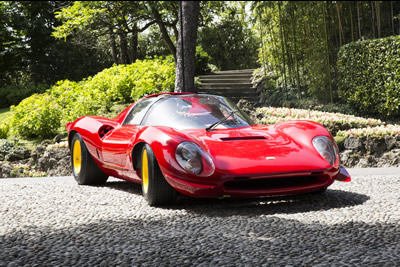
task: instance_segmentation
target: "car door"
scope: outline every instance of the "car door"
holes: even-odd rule
[[[111,166],[119,168],[128,169],[130,162],[129,158],[131,151],[131,144],[135,138],[139,127],[135,125],[122,125],[114,130],[106,136],[103,140],[102,152],[103,160],[106,164],[110,164]]]
[[[103,160],[105,163],[117,168],[129,169],[131,165],[129,158],[133,144],[133,143],[140,128],[140,123],[150,107],[157,101],[157,98],[144,98],[133,106],[132,110],[128,113],[122,124],[114,129],[104,137],[103,142],[102,152]]]

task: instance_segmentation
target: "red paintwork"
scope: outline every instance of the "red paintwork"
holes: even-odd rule
[[[161,170],[169,184],[183,194],[196,197],[217,197],[228,196],[237,197],[291,194],[314,191],[330,185],[336,180],[350,181],[350,176],[344,168],[332,166],[324,160],[312,145],[312,139],[316,136],[323,135],[333,139],[329,132],[320,124],[309,121],[295,121],[285,122],[273,125],[260,125],[231,129],[219,129],[209,132],[204,129],[178,130],[174,128],[159,126],[122,125],[123,121],[133,106],[132,104],[113,119],[92,116],[82,117],[67,125],[70,141],[75,131],[80,134],[87,147],[89,152],[102,171],[112,176],[135,182],[141,183],[140,172],[137,167],[140,160],[140,146],[144,143],[148,143],[154,152]],[[215,165],[215,170],[213,174],[207,177],[200,177],[189,173],[180,166],[175,158],[175,150],[178,144],[184,141],[192,141],[196,143],[209,153]],[[101,139],[100,134],[107,125],[113,129],[107,133]]]

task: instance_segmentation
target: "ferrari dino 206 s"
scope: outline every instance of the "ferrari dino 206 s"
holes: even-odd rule
[[[173,202],[178,193],[194,197],[253,197],[314,192],[324,192],[335,180],[350,181],[350,176],[340,164],[338,148],[330,133],[320,124],[310,121],[294,121],[284,122],[273,125],[255,125],[251,119],[232,102],[225,97],[212,95],[184,93],[163,93],[145,97],[128,107],[113,119],[91,116],[84,116],[67,125],[73,175],[79,184],[101,184],[106,182],[108,175],[141,184],[144,197],[150,205],[161,205]]]

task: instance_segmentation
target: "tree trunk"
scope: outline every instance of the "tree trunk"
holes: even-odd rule
[[[136,25],[134,26],[134,30],[132,34],[132,39],[131,56],[131,60],[134,64],[137,59],[138,40],[138,31]]]
[[[283,37],[284,39],[282,25],[281,8],[281,4],[279,0],[278,2],[279,22],[280,28],[281,43],[282,53],[283,68],[284,78],[284,85],[285,95],[285,99],[287,99],[287,84],[286,69],[285,52],[284,42]]]
[[[377,28],[378,38],[381,38],[381,25],[380,10],[380,6],[379,1],[375,1],[376,13],[377,24]]]
[[[349,11],[351,26],[351,34],[352,42],[354,42],[354,30],[353,21],[352,10],[352,6],[350,2],[349,7]]]
[[[372,28],[373,34],[373,38],[376,38],[375,29],[375,17],[374,13],[375,15],[373,4],[375,2],[371,1],[370,2],[371,10]]]
[[[109,27],[109,31],[111,44],[111,48],[113,60],[115,64],[119,64],[118,59],[117,49],[115,40],[115,36],[113,32],[113,30],[110,24]]]
[[[359,1],[357,1],[357,14],[358,28],[359,40],[363,39],[362,38],[361,31],[361,24],[360,19],[361,21],[360,14]]]
[[[127,43],[126,33],[124,32],[123,32],[119,34],[120,42],[120,48],[121,64],[128,64],[130,63],[129,60],[128,52]]]
[[[391,21],[392,35],[395,35],[394,27],[394,23],[393,8],[393,1],[391,1]]]
[[[175,92],[196,92],[196,89],[194,85],[195,65],[195,58],[197,34],[199,11],[200,13],[200,3],[197,1],[180,1],[180,13],[179,11],[180,26],[178,29],[179,33],[177,42],[176,65],[175,88]]]
[[[166,43],[171,53],[174,57],[176,63],[177,57],[176,58],[177,50],[177,49],[173,43],[168,33],[168,31],[165,25],[163,24],[161,15],[160,14],[154,5],[151,5],[151,9],[152,13],[156,20],[157,25],[158,25],[163,39]],[[197,28],[196,30],[196,35],[197,33]],[[149,1],[150,3],[152,2],[150,1]]]
[[[339,4],[340,3],[336,2],[336,7],[338,20],[339,26],[339,33],[340,47],[345,43],[345,39],[342,25],[341,21],[340,12]]]

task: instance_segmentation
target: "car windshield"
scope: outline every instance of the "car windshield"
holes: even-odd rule
[[[216,129],[236,128],[249,126],[254,124],[247,114],[240,110],[235,104],[225,97],[208,95],[179,95],[166,98],[156,102],[149,110],[143,120],[141,125],[150,126],[166,126],[181,129],[205,129],[210,127]]]

